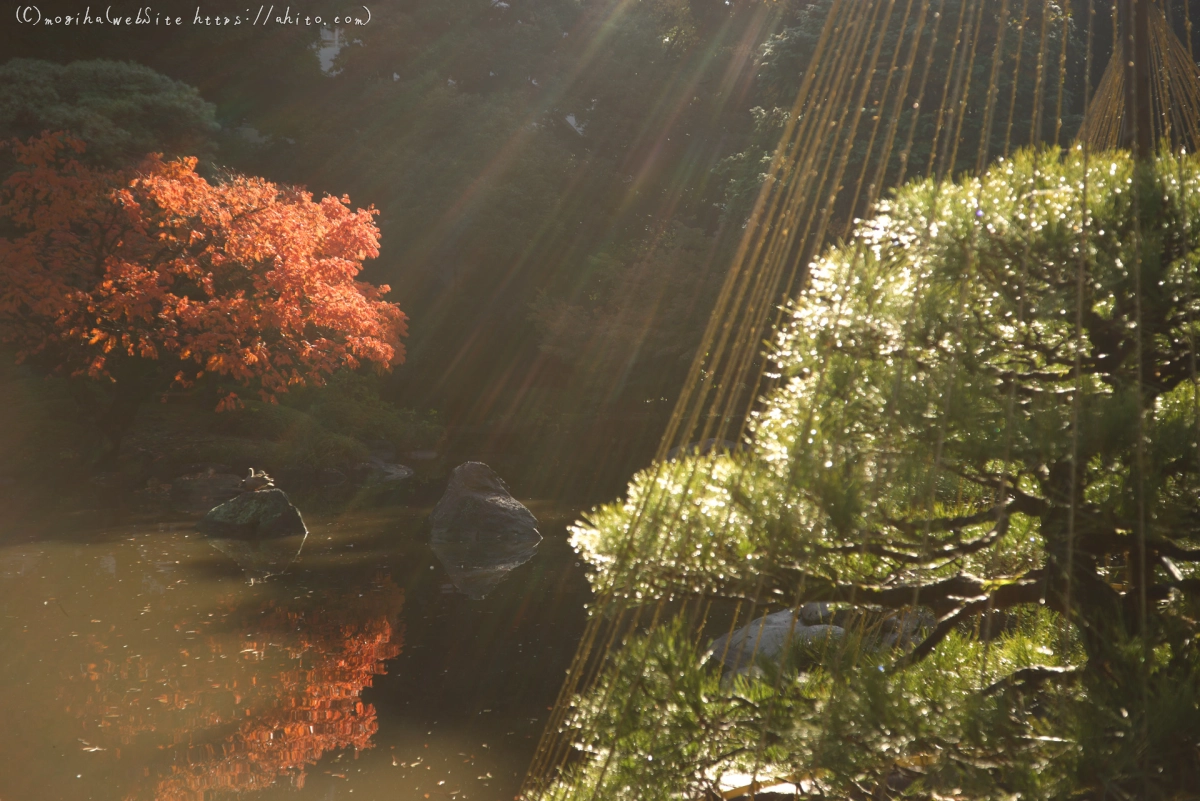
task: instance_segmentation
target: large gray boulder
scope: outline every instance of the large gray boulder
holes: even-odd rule
[[[787,609],[761,617],[729,634],[718,637],[709,647],[706,660],[720,660],[723,675],[744,674],[754,671],[764,662],[778,662],[785,649],[807,646],[826,647],[844,637],[847,629],[862,633],[861,646],[872,650],[885,649],[908,650],[917,644],[936,624],[935,616],[926,608],[882,614],[857,608],[845,608],[835,611],[826,603],[807,603],[796,609]]]
[[[308,532],[299,512],[281,489],[272,488],[249,492],[244,492],[210,510],[198,524],[199,530],[207,536],[210,544],[236,561],[252,579],[280,573],[297,557]]]
[[[490,467],[480,462],[466,462],[452,471],[447,489],[431,514],[431,547],[446,569],[455,586],[473,599],[482,599],[498,585],[510,571],[533,558],[541,538],[534,515],[510,494],[508,487]]]
[[[846,634],[842,627],[822,621],[828,618],[823,604],[807,604],[797,610],[788,609],[761,617],[729,634],[716,638],[708,650],[712,659],[721,661],[723,674],[746,673],[757,663],[778,661],[785,648],[796,648],[805,645],[822,646],[836,641]]]

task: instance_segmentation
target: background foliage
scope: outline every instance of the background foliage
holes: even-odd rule
[[[381,209],[382,254],[364,275],[389,286],[412,320],[408,362],[384,393],[401,404],[440,408],[452,428],[514,431],[505,443],[541,441],[520,462],[555,476],[589,440],[592,428],[574,423],[570,415],[585,413],[611,437],[641,445],[608,466],[607,492],[645,460],[682,381],[828,8],[828,2],[725,0],[514,0],[503,4],[482,0],[391,0],[373,5],[371,25],[341,30],[336,48],[315,29],[288,27],[209,29],[186,26],[171,37],[133,32],[118,44],[101,31],[55,30],[12,41],[10,53],[62,61],[117,53],[198,88],[221,125],[216,163],[356,199]],[[1080,52],[1076,41],[1069,51],[1064,138],[1079,110]],[[1013,145],[1027,141],[1032,109],[1023,85],[1015,112]],[[932,137],[932,119],[920,122],[909,174],[924,168],[922,149]],[[1057,68],[1059,18],[1049,24],[1048,69]],[[978,136],[980,113],[966,116],[964,142]],[[933,80],[923,106],[934,109],[944,86]],[[999,34],[989,8],[982,41]],[[943,15],[953,22],[962,3],[946,0]],[[1010,19],[1006,47],[1016,48],[1016,22]],[[937,50],[947,59],[950,40],[943,30]],[[535,434],[553,420],[560,435]],[[1022,57],[1035,61],[1030,36]],[[880,58],[881,78],[892,54]],[[587,475],[606,472],[592,463]]]

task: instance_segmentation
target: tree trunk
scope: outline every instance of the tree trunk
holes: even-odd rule
[[[111,465],[119,455],[121,443],[136,419],[138,410],[153,392],[154,380],[157,370],[142,359],[126,359],[109,369],[114,378],[114,393],[111,401],[98,420],[99,429],[107,441],[107,446],[95,463],[97,467],[106,467]]]

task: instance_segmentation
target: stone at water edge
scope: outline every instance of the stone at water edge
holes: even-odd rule
[[[537,529],[537,520],[529,510],[512,496],[505,482],[486,464],[479,462],[466,462],[453,470],[446,490],[431,514],[432,539],[453,542],[486,542],[500,539],[528,544],[540,543],[541,536]]]
[[[416,475],[413,469],[405,465],[377,460],[362,462],[354,466],[351,472],[357,483],[361,484],[366,487],[372,487],[377,485],[402,482]]]
[[[415,470],[405,465],[392,463],[381,463],[380,468],[382,474],[379,479],[380,483],[396,482],[406,480],[415,475]]]
[[[274,538],[306,534],[307,530],[299,513],[282,490],[273,488],[250,492],[245,492],[211,509],[199,523],[200,530],[209,535],[262,539]]]
[[[457,588],[475,600],[482,599],[496,587],[510,571],[533,558],[541,538],[534,515],[510,494],[507,486],[491,468],[481,462],[466,462],[453,471],[446,491],[431,514],[431,546]]]
[[[298,555],[308,532],[300,514],[282,490],[273,488],[244,493],[210,510],[198,524],[199,531],[207,535],[211,546],[233,558],[253,579],[282,572]]]

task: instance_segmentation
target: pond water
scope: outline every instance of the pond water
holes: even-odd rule
[[[516,568],[482,601],[459,592],[429,546],[425,510],[391,509],[306,519],[311,534],[287,573],[251,585],[234,561],[212,548],[186,520],[97,525],[89,514],[58,521],[35,533],[10,532],[0,545],[0,796],[4,801],[186,799],[511,799],[516,793],[585,623],[586,582],[564,533],[577,510],[528,502],[544,537],[534,558]]]

